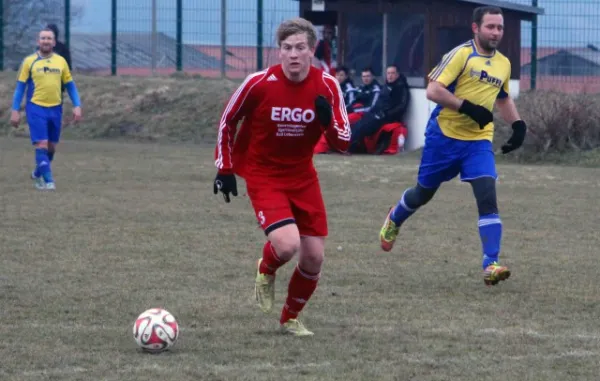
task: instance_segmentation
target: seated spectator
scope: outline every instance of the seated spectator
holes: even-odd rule
[[[406,77],[399,73],[396,65],[389,65],[386,69],[386,83],[380,95],[373,106],[366,112],[362,116],[357,122],[352,125],[352,134],[350,152],[357,153],[366,151],[365,142],[365,138],[371,137],[379,133],[384,125],[393,124],[401,124],[410,102],[410,92]]]
[[[343,93],[345,104],[348,105],[354,103],[356,93],[357,89],[354,85],[352,80],[349,75],[349,71],[347,67],[341,65],[336,71],[336,77],[340,85],[341,89]]]
[[[397,66],[392,64],[387,67],[386,72],[386,84],[382,96],[382,105],[384,117],[384,123],[402,122],[409,105],[411,96],[409,86],[406,77],[401,73],[399,73]]]
[[[348,115],[352,130],[351,145],[349,151],[351,153],[392,154],[402,151],[407,131],[402,121],[407,110],[410,100],[410,90],[405,76],[399,73],[395,65],[389,65],[386,70],[386,84],[372,107],[364,107],[358,102],[354,102],[354,112]],[[314,153],[324,153],[329,152],[329,146],[323,137],[315,149]]]
[[[374,76],[371,68],[364,68],[361,74],[362,85],[357,89],[355,98],[353,102],[347,105],[347,109],[348,113],[359,112],[368,112],[377,102],[379,98],[381,90],[381,87]]]

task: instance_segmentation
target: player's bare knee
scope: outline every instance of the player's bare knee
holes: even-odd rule
[[[288,236],[286,237],[282,237],[274,241],[272,239],[271,243],[275,249],[278,256],[283,259],[283,258],[288,259],[292,258],[295,254],[299,252],[300,246],[300,239],[292,236]]]
[[[34,144],[35,148],[44,149],[48,149],[49,147],[49,142],[46,140],[42,140],[44,141],[39,141],[35,143]]]
[[[300,266],[307,271],[315,273],[319,272],[321,268],[324,261],[324,255],[323,251],[319,251],[305,252],[303,251],[299,262]]]
[[[304,270],[315,274],[320,272],[324,259],[324,252],[325,248],[324,237],[303,236],[301,240],[300,256],[299,261],[299,266]]]
[[[281,259],[290,260],[300,249],[300,237],[298,229],[295,224],[287,224],[289,225],[282,226],[268,233],[268,238],[274,248],[276,253]]]
[[[302,245],[301,249],[300,262],[301,266],[307,270],[315,270],[316,273],[321,267],[324,261],[324,247],[320,245]]]
[[[56,150],[56,143],[50,142],[47,143],[47,148],[49,152],[50,153],[54,153]]]
[[[320,274],[321,270],[324,260],[324,255],[323,250],[315,250],[309,251],[302,248],[300,254],[298,264],[301,269],[306,272],[313,274]]]

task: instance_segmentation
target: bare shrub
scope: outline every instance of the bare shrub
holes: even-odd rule
[[[536,161],[543,160],[545,156],[592,150],[600,147],[600,95],[594,94],[564,94],[559,92],[543,91],[530,91],[521,93],[516,101],[517,107],[522,118],[528,124],[528,133],[522,148],[511,153],[517,159],[527,161]],[[508,139],[512,130],[497,114],[496,117],[495,146],[499,147]]]

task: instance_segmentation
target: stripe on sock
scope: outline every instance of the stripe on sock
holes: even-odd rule
[[[296,266],[296,267],[300,275],[305,278],[309,280],[319,280],[320,276],[320,272],[315,274],[312,274],[305,271],[301,269],[299,265]]]
[[[479,227],[486,226],[494,224],[502,224],[501,219],[499,218],[486,218],[484,219],[479,219],[478,224]]]
[[[409,189],[408,189],[406,190],[405,190],[401,198],[400,202],[401,206],[407,211],[410,212],[414,212],[417,210],[412,208],[411,208],[407,206],[405,200],[405,196]]]

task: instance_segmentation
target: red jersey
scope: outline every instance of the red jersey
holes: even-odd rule
[[[316,178],[316,171],[313,165],[313,150],[323,133],[332,147],[340,151],[346,151],[349,145],[351,132],[341,89],[335,78],[319,69],[311,66],[307,77],[301,82],[292,82],[284,75],[281,65],[276,65],[265,70],[249,75],[229,100],[220,122],[215,157],[215,165],[221,173],[236,173],[245,179],[280,184],[286,187],[293,187],[305,181]],[[319,95],[324,96],[332,106],[333,116],[331,126],[322,126],[316,117],[315,106],[315,98]],[[236,137],[237,123],[243,119],[241,126]]]

